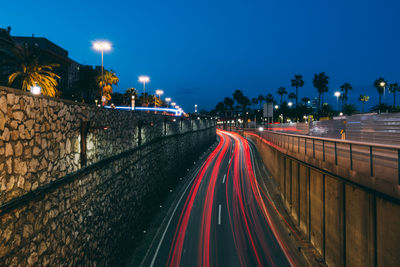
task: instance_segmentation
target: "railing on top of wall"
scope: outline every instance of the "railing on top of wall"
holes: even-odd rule
[[[243,129],[244,133],[256,135],[260,137],[266,142],[283,152],[298,159],[343,177],[349,176],[351,178],[358,177],[357,181],[373,189],[374,186],[380,186],[384,187],[384,192],[399,199],[400,185],[400,146],[360,142],[337,139],[317,137],[277,132],[266,130],[261,131],[257,129]]]

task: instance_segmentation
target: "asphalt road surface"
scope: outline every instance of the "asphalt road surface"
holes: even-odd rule
[[[271,207],[272,203],[266,200],[267,194],[256,177],[260,167],[260,159],[255,156],[255,148],[244,138],[234,133],[222,131],[218,131],[219,142],[217,147],[187,181],[154,238],[141,264],[143,266],[288,266],[303,265],[287,243],[287,238],[282,238],[282,232],[272,218],[277,216],[271,213],[277,211]]]

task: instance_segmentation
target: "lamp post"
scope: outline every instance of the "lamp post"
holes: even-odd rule
[[[133,111],[135,107],[135,95],[132,95],[131,98],[131,107]]]
[[[111,43],[107,41],[95,41],[97,42],[93,42],[93,49],[97,51],[101,51],[101,75],[102,79],[101,94],[101,99],[103,107],[105,103],[105,98],[103,94],[104,88],[104,67],[103,60],[104,56],[104,51],[110,51],[111,49]]]
[[[288,102],[288,106],[291,108],[293,104],[292,102]]]
[[[165,100],[167,104],[167,108],[169,108],[169,103],[171,100],[172,99],[168,97],[166,98],[165,99]]]
[[[337,91],[333,94],[337,97],[337,109],[339,112],[339,107],[338,100],[341,95],[341,92]]]
[[[149,82],[150,80],[151,79],[147,76],[139,76],[139,82],[143,83],[143,95],[144,103],[146,103],[145,88],[145,84]]]
[[[382,81],[381,83],[380,81],[380,86],[383,87],[384,99],[385,102],[385,94],[386,82]]]
[[[176,107],[176,103],[174,102],[172,102],[171,105],[174,109]]]
[[[197,113],[197,104],[194,105],[195,109],[195,113]]]
[[[161,99],[161,95],[165,92],[162,90],[158,89],[157,91],[156,89],[156,93],[155,91],[156,95],[158,95],[160,101]],[[156,100],[155,103],[155,108],[157,105],[156,104]]]

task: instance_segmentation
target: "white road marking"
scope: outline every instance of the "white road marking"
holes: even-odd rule
[[[226,173],[223,178],[222,184],[223,183],[225,183],[226,175]]]
[[[150,266],[153,267],[156,259],[158,255],[161,245],[165,237],[167,231],[174,216],[177,209],[181,202],[183,197],[186,193],[186,192],[191,185],[195,178],[197,174],[200,170],[205,164],[205,161],[203,164],[196,169],[197,170],[193,172],[192,176],[192,180],[190,180],[185,188],[178,201],[168,221],[166,228],[165,228],[158,245],[155,252],[152,260]],[[158,234],[157,232],[156,237]],[[146,254],[145,258],[147,256]]]
[[[218,225],[221,225],[221,204],[219,204],[218,220]]]

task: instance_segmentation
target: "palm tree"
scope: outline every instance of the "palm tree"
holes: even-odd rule
[[[23,82],[21,88],[25,91],[30,90],[31,87],[35,86],[39,86],[41,89],[41,93],[46,96],[55,97],[58,92],[57,87],[58,83],[57,79],[60,79],[60,76],[59,76],[53,72],[55,68],[59,66],[58,64],[39,65],[37,59],[36,59],[28,63],[21,63],[21,70],[13,73],[8,77],[8,84],[10,85],[17,81]]]
[[[369,101],[369,96],[368,96],[364,94],[365,95],[360,95],[359,97],[359,101],[363,102],[362,103],[362,113],[364,113],[364,106],[365,102]]]
[[[326,92],[328,92],[328,88],[329,78],[325,73],[326,72],[322,72],[318,74],[316,74],[314,75],[313,82],[314,87],[316,88],[319,95],[319,101],[318,106],[320,110],[321,108],[321,98],[323,103],[323,94]]]
[[[232,117],[233,108],[234,104],[234,100],[233,99],[229,97],[225,97],[223,102],[227,110],[230,111],[230,116]]]
[[[383,77],[379,77],[379,78],[375,80],[373,85],[375,85],[373,86],[377,89],[379,96],[379,106],[383,105],[382,104],[381,101],[381,97],[384,92],[384,89],[387,83],[385,79]]]
[[[341,95],[341,99],[344,100],[344,104],[347,105],[348,94],[348,90],[349,91],[353,89],[351,85],[352,84],[350,84],[346,82],[344,84],[340,86],[342,94]]]
[[[237,125],[237,121],[238,117],[239,108],[241,101],[243,101],[242,99],[244,96],[243,92],[240,90],[235,90],[233,94],[233,98],[236,102],[236,120],[235,124]]]
[[[225,97],[224,100],[224,104],[231,112],[233,109],[234,101],[233,99],[229,97]]]
[[[264,96],[260,94],[261,95],[258,95],[257,99],[260,106],[260,111],[262,108],[262,103],[265,99],[265,97]]]
[[[295,99],[297,99],[297,97],[295,93],[291,92],[288,96],[288,97],[290,100]]]
[[[400,87],[399,87],[398,83],[393,83],[389,85],[389,92],[392,93],[393,93],[394,100],[393,105],[393,109],[397,108],[396,107],[396,92],[399,91],[400,91]]]
[[[303,101],[304,105],[307,105],[308,101],[310,101],[310,98],[306,97],[303,97],[302,99],[302,103]]]
[[[279,87],[277,91],[277,94],[280,95],[280,105],[281,103],[282,105],[283,95],[288,93],[284,87]]]
[[[253,106],[253,109],[255,109],[255,105],[258,104],[258,99],[256,98],[252,98],[251,102]]]
[[[304,86],[304,83],[303,76],[299,74],[297,74],[293,77],[295,78],[291,80],[291,86],[296,88],[296,108],[298,105],[298,90],[299,86],[300,88]]]
[[[274,98],[272,94],[270,93],[268,93],[265,97],[265,101],[268,103],[273,103],[274,102]]]
[[[106,70],[104,71],[104,75],[103,79],[101,75],[97,77],[97,81],[99,88],[102,88],[102,95],[104,95],[106,97],[107,101],[111,100],[112,89],[112,85],[114,85],[118,84],[119,80],[119,79],[114,71],[112,69],[111,71]],[[103,83],[104,81],[104,85]]]

